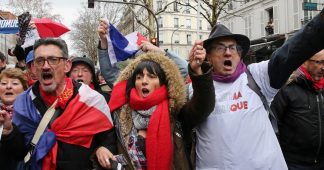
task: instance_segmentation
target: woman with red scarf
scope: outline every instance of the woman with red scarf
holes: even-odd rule
[[[197,114],[207,114],[211,112],[214,106],[215,100],[210,65],[204,62],[205,58],[205,51],[199,43],[194,46],[195,55],[190,60],[189,67],[189,71],[194,89],[194,96],[190,101],[186,101],[187,96],[185,83],[176,64],[161,53],[146,53],[139,56],[122,71],[113,89],[111,98],[109,105],[112,115],[118,139],[119,148],[118,153],[123,155],[126,162],[125,169],[150,170],[191,169],[185,150],[183,140],[183,136],[178,125],[186,119],[194,119],[194,116],[186,116],[189,112]],[[107,167],[111,160],[120,161],[121,156],[114,156],[109,154],[103,146],[97,150],[96,155],[102,167]]]
[[[324,49],[323,49],[305,62],[298,69],[292,76],[290,80],[276,95],[271,105],[271,109],[278,119],[279,140],[288,168],[292,170],[299,170],[303,169],[316,170],[324,169],[324,122],[324,93],[323,89],[324,85]]]
[[[27,89],[27,82],[26,78],[24,74],[20,69],[14,68],[10,68],[3,70],[1,74],[0,75],[0,98],[1,102],[0,105],[0,114],[8,114],[10,118],[12,118],[13,108],[13,104],[16,99],[17,96],[25,90]],[[13,160],[7,152],[4,147],[3,148],[0,143],[0,169],[3,170],[15,169],[16,165],[17,167],[17,162]]]

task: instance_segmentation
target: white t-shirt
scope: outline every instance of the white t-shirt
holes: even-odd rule
[[[287,167],[281,149],[274,132],[267,113],[259,96],[247,86],[248,81],[246,73],[242,73],[234,83],[223,83],[214,81],[216,101],[215,107],[213,111],[205,121],[197,127],[196,166],[196,170],[285,170]],[[268,72],[268,61],[263,62],[249,65],[249,69],[259,87],[269,103],[278,91],[270,87]],[[192,97],[192,86],[189,91]]]

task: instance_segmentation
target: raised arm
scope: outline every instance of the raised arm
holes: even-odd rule
[[[202,41],[197,41],[191,51],[189,55],[189,74],[192,81],[193,95],[189,101],[185,104],[181,110],[179,115],[179,119],[182,123],[185,134],[187,134],[193,128],[199,124],[208,117],[209,114],[213,111],[215,104],[215,94],[212,77],[212,67],[207,63],[203,62],[205,58],[206,53],[202,46]]]
[[[120,69],[115,65],[117,64],[112,65],[109,59],[108,52],[108,46],[107,37],[108,22],[103,19],[101,19],[97,30],[99,35],[100,39],[98,47],[98,55],[100,68],[102,75],[107,83],[111,85],[114,83],[117,78],[118,74],[120,73]]]
[[[301,64],[312,56],[316,53],[324,48],[324,7],[319,15],[314,17],[306,26],[301,29],[285,42],[283,46],[276,50],[272,55],[269,62],[268,73],[269,73],[270,83],[271,87],[278,89],[284,84],[294,70],[296,70]]]

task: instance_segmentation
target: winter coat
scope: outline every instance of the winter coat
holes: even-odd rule
[[[143,60],[151,60],[159,63],[166,75],[167,83],[170,116],[171,126],[171,131],[173,139],[173,159],[172,170],[187,170],[192,169],[185,149],[182,130],[178,123],[184,122],[186,120],[193,120],[200,114],[207,114],[212,111],[215,101],[214,89],[212,84],[211,71],[211,67],[205,62],[202,67],[204,74],[202,75],[194,75],[190,69],[189,72],[192,79],[192,83],[194,87],[195,93],[194,97],[189,101],[187,103],[186,87],[184,83],[184,79],[181,77],[178,69],[174,63],[169,59],[161,55],[155,55],[154,57],[148,56],[136,58],[133,62],[128,65],[118,78],[117,82],[129,79],[137,65]],[[129,165],[126,169],[135,169],[126,150],[127,146],[124,146],[121,141],[128,141],[124,139],[129,138],[129,133],[124,132],[129,132],[132,127],[133,122],[130,107],[126,104],[112,113],[114,118],[115,129],[120,129],[117,131],[118,145],[118,152],[124,154],[126,157]]]
[[[56,169],[65,170],[77,169],[84,170],[89,170],[93,169],[92,164],[90,157],[98,146],[104,146],[114,153],[115,153],[116,149],[115,142],[115,136],[114,129],[112,129],[95,134],[89,149],[84,147],[58,141],[58,145],[56,161],[57,160]],[[22,134],[17,126],[13,123],[14,127],[13,131],[9,136],[4,136],[1,142],[2,146],[6,148],[6,151],[12,155],[15,159],[19,160],[23,160],[23,159],[27,153],[29,146],[30,145],[26,146],[24,134]],[[40,114],[44,115],[47,109],[48,109],[45,103],[42,99],[40,95],[39,88],[39,84],[40,83],[36,82],[31,89],[34,96],[33,103]],[[73,80],[73,95],[70,101],[79,93],[79,88],[83,85]],[[59,109],[58,114],[59,116],[65,110]],[[90,93],[96,92],[92,90],[88,92]],[[67,105],[68,108],[73,106]]]
[[[287,162],[293,162],[293,163],[309,165],[324,161],[324,124],[322,123],[324,119],[324,90],[318,90],[320,91],[314,89],[311,82],[302,76],[299,76],[281,89],[275,97],[271,105],[271,109],[278,119],[279,137],[279,141],[284,155]]]

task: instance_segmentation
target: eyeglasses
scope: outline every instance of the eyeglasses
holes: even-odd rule
[[[219,44],[212,46],[211,49],[217,51],[215,52],[219,54],[223,54],[225,53],[228,48],[230,52],[236,54],[242,52],[242,47],[238,45],[232,45],[226,46],[222,44]]]
[[[46,61],[47,61],[49,65],[54,66],[59,64],[61,59],[66,60],[67,58],[62,57],[58,57],[50,56],[46,58],[44,57],[39,57],[34,59],[34,64],[39,67],[40,67],[44,66],[45,62]]]
[[[319,65],[324,65],[324,60],[319,60],[307,59],[310,61],[315,63]]]

